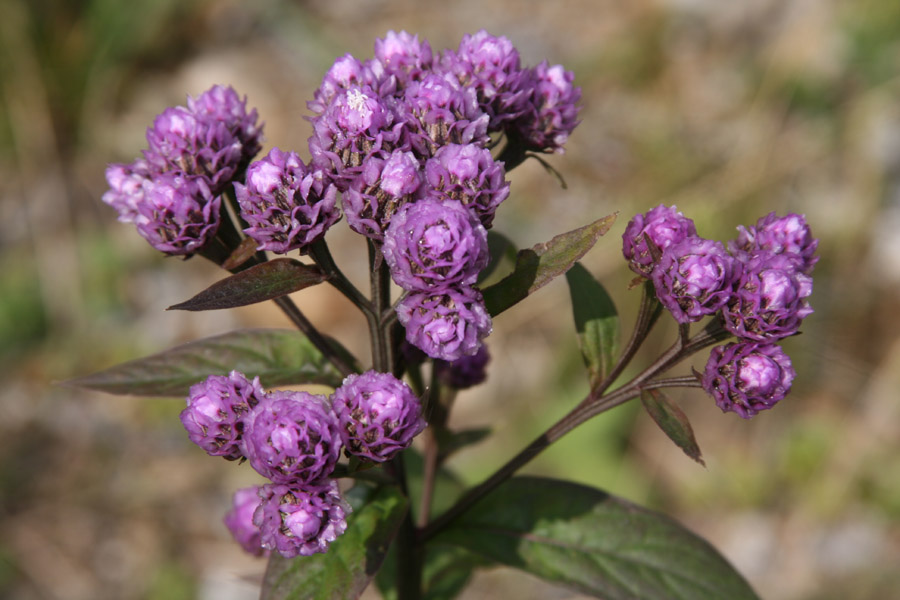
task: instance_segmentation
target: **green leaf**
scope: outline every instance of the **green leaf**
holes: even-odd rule
[[[491,276],[496,272],[506,270],[511,271],[516,261],[516,251],[515,246],[510,239],[492,229],[488,233],[488,247],[490,259],[488,265],[479,273],[478,280],[478,285],[485,284],[491,280]],[[505,266],[505,270],[500,268]]]
[[[664,433],[689,457],[705,467],[705,464],[691,426],[684,412],[668,396],[658,389],[650,389],[641,391],[641,400],[644,408]]]
[[[327,278],[318,267],[304,264],[293,259],[279,258],[255,265],[217,282],[185,302],[171,306],[166,310],[176,310],[199,311],[226,309],[249,305],[275,299],[322,282]]]
[[[602,284],[595,279],[580,263],[576,263],[565,275],[569,286],[577,335],[584,361],[588,369],[592,387],[605,379],[614,367],[619,351],[619,320],[615,305]]]
[[[347,531],[333,542],[326,553],[287,559],[275,553],[270,557],[261,592],[260,600],[339,600],[358,598],[380,568],[390,545],[402,522],[407,510],[407,500],[395,486],[386,486],[377,490],[363,507],[349,516]]]
[[[758,598],[747,582],[710,544],[666,516],[637,506],[599,490],[569,482],[535,477],[518,477],[508,481],[454,521],[434,538],[434,542],[454,544],[494,561],[524,570],[544,579],[606,600],[753,600]]]
[[[459,595],[468,583],[476,568],[490,566],[489,562],[475,554],[456,546],[434,544],[428,543],[426,547],[422,578],[423,600],[451,600]],[[392,547],[375,581],[383,600],[397,600],[396,579],[396,550]]]
[[[232,332],[188,343],[163,352],[117,365],[97,373],[63,382],[63,385],[90,389],[113,394],[148,396],[186,396],[191,386],[211,375],[226,375],[232,370],[237,370],[252,378],[258,375],[265,388],[280,385],[314,383],[338,387],[344,378],[301,333],[291,330],[267,329],[252,329]]]
[[[494,317],[519,302],[571,268],[573,264],[589,251],[600,237],[607,232],[617,217],[614,213],[581,228],[556,236],[548,242],[539,244],[530,249],[519,251],[514,271],[496,284],[486,287],[482,291],[488,312]]]

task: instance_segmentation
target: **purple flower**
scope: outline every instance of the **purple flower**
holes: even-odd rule
[[[327,229],[340,219],[340,213],[336,205],[337,188],[326,180],[322,172],[309,170],[295,152],[285,153],[274,147],[265,158],[251,164],[247,172],[246,185],[235,183],[236,196],[241,208],[241,215],[251,226],[244,231],[259,243],[258,250],[268,250],[283,254],[295,249],[304,249],[313,242],[323,237]]]
[[[802,263],[801,270],[809,275],[819,258],[814,255],[819,241],[813,237],[804,216],[791,213],[783,217],[778,217],[772,212],[758,220],[757,224],[748,228],[738,227],[739,233],[737,239],[729,242],[729,248],[732,253],[745,259],[752,255],[767,251],[776,254],[791,254],[797,256]]]
[[[434,362],[434,370],[439,381],[445,385],[457,389],[464,389],[473,387],[485,381],[487,375],[486,368],[490,358],[486,343],[482,344],[474,355],[464,356],[452,362],[438,360]]]
[[[333,541],[343,534],[347,527],[346,518],[352,510],[341,496],[336,480],[298,487],[281,484],[268,484],[261,487],[259,493],[261,502],[254,515],[253,522],[260,529],[262,547],[268,550],[274,550],[286,558],[311,555],[326,552]]]
[[[409,142],[416,153],[423,158],[433,156],[437,149],[449,143],[462,144],[474,143],[484,146],[488,143],[487,128],[489,116],[480,109],[474,90],[460,86],[456,80],[436,73],[430,73],[418,81],[410,82],[401,101],[398,105],[398,110],[409,129]]]
[[[306,102],[308,107],[318,116],[325,112],[336,96],[352,87],[362,87],[369,86],[377,89],[378,81],[383,75],[383,67],[378,61],[363,63],[348,53],[335,61],[326,74],[320,86],[314,93],[314,100]]]
[[[386,156],[395,148],[402,131],[403,123],[396,120],[391,109],[382,97],[369,86],[360,87],[354,85],[339,93],[327,107],[323,114],[313,119],[314,135],[308,139],[313,165],[329,174],[340,191],[345,191],[354,177],[360,173],[370,158]]]
[[[110,164],[106,170],[105,174],[110,189],[102,195],[102,201],[116,210],[119,214],[118,221],[127,223],[134,222],[139,216],[139,206],[144,202],[146,189],[151,183],[151,175],[150,165],[144,159],[138,159],[130,164]]]
[[[332,397],[333,408],[339,419],[341,436],[347,451],[351,454],[377,462],[385,462],[411,444],[413,438],[426,428],[419,400],[409,387],[391,374],[369,371],[362,374],[348,376]]]
[[[188,107],[180,106],[169,108],[159,115],[147,132],[148,149],[144,153],[147,161],[156,173],[173,171],[203,177],[214,195],[220,195],[242,171],[261,148],[261,129],[257,124],[256,110],[246,113],[246,99],[241,100],[231,87],[215,86],[195,99],[188,98]]]
[[[451,288],[442,293],[413,292],[401,301],[396,310],[400,323],[406,327],[406,340],[433,358],[451,361],[457,360],[463,356],[475,354],[481,345],[483,338],[490,334],[492,325],[480,293],[475,288]]]
[[[136,213],[132,218],[140,235],[146,239],[155,249],[170,255],[190,255],[202,249],[216,234],[220,221],[221,197],[213,197],[204,177],[186,175],[178,172],[169,172],[154,175],[144,183],[139,196],[135,196],[134,208]]]
[[[190,440],[202,448],[212,456],[221,456],[230,460],[243,458],[241,443],[249,413],[265,395],[258,378],[250,380],[240,372],[233,371],[227,376],[209,376],[204,382],[191,386],[186,407],[180,414],[180,418],[188,434]]]
[[[433,55],[431,47],[427,40],[419,41],[418,35],[412,35],[404,31],[397,33],[389,30],[384,39],[376,39],[374,47],[375,58],[384,66],[385,70],[405,80],[409,79],[416,80],[421,79],[422,75],[432,69]]]
[[[668,247],[662,253],[661,259],[651,275],[658,299],[672,314],[679,323],[695,322],[718,311],[730,298],[733,284],[740,273],[739,263],[727,254],[721,242],[695,237],[690,237]]]
[[[806,298],[812,293],[812,278],[801,271],[803,264],[798,256],[790,254],[773,254],[764,252],[749,259],[743,265],[742,274],[731,297],[723,309],[724,327],[738,337],[746,340],[771,341],[795,334],[798,330],[802,319],[813,312]]]
[[[438,149],[434,156],[425,163],[425,177],[429,185],[428,194],[442,198],[450,198],[461,202],[480,219],[485,228],[490,228],[497,208],[509,195],[510,185],[505,179],[505,170],[502,162],[494,161],[490,151],[475,144],[460,145],[450,143]]]
[[[276,483],[293,484],[308,484],[324,479],[330,475],[340,456],[341,446],[337,420],[325,397],[297,391],[275,391],[267,394],[250,416],[244,438],[244,453],[253,468]]]
[[[474,284],[480,272],[488,263],[487,232],[475,216],[456,200],[423,200],[405,206],[394,215],[384,237],[382,249],[394,280],[400,287],[407,290],[434,291],[453,286]]]
[[[462,87],[475,89],[480,107],[490,116],[489,131],[501,131],[504,123],[518,116],[524,109],[525,103],[528,99],[528,89],[522,87],[524,71],[520,68],[520,56],[513,44],[506,37],[496,37],[481,29],[477,34],[463,36],[456,52],[449,50],[442,55],[441,68],[450,73],[458,80]]]
[[[697,232],[693,221],[685,217],[674,207],[666,207],[660,204],[643,215],[639,214],[632,218],[629,222],[623,234],[623,253],[631,269],[640,275],[648,277],[662,253],[666,248],[689,237],[697,237]]]
[[[232,508],[225,514],[224,523],[231,533],[233,537],[245,551],[255,556],[263,556],[268,554],[267,550],[263,548],[259,527],[253,523],[253,516],[261,501],[258,487],[255,486],[238,490],[234,495]]]
[[[713,396],[717,404],[724,412],[733,411],[745,419],[773,406],[787,395],[795,375],[790,359],[778,345],[749,342],[736,342],[713,348],[701,379],[704,389]]]
[[[362,173],[357,176],[343,196],[343,208],[351,229],[373,239],[381,241],[393,215],[404,205],[421,197],[422,193],[422,176],[420,163],[412,153],[407,151],[395,150],[385,159],[374,157],[369,159],[364,166]]]
[[[573,86],[574,74],[570,71],[565,71],[561,65],[550,66],[544,61],[529,71],[528,76],[521,86],[530,88],[531,93],[525,109],[512,125],[528,149],[533,151],[562,153],[569,136],[578,123],[578,103],[581,97],[581,88]]]

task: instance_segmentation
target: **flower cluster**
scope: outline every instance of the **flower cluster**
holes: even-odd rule
[[[652,280],[659,302],[682,324],[698,321],[709,315],[718,314],[725,329],[737,337],[737,342],[714,348],[700,382],[724,411],[734,411],[746,419],[772,406],[788,393],[794,374],[790,360],[777,344],[778,340],[797,333],[802,320],[813,312],[807,300],[812,291],[812,270],[818,259],[814,254],[817,245],[803,216],[795,214],[779,217],[772,213],[760,219],[754,227],[738,227],[739,236],[727,244],[698,237],[694,223],[673,207],[658,206],[647,213],[632,218],[623,235],[623,253],[633,271]]]
[[[270,480],[270,484],[235,492],[233,509],[225,516],[225,524],[245,550],[258,556],[272,549],[287,557],[323,552],[346,528],[346,516],[351,511],[331,477],[343,450],[349,455],[373,462],[384,462],[409,446],[413,438],[425,428],[420,402],[408,386],[390,374],[371,372],[349,376],[330,398],[299,391],[264,391],[258,382],[234,370],[229,376],[212,376],[192,387],[181,419],[191,440],[211,455],[231,459],[246,459],[256,471]]]
[[[381,249],[395,281],[406,293],[396,312],[406,329],[406,340],[433,358],[450,361],[475,353],[492,328],[475,282],[488,261],[487,230],[492,225],[497,208],[510,194],[503,164],[490,153],[491,134],[502,134],[525,150],[559,153],[575,125],[581,90],[573,85],[571,73],[544,63],[533,68],[522,68],[517,50],[508,39],[483,32],[465,36],[457,49],[435,54],[428,42],[403,32],[391,32],[375,43],[375,57],[361,62],[348,54],[334,63],[308,106],[313,112],[313,135],[308,141],[314,167],[321,170],[342,193],[342,207],[351,228],[373,240]]]
[[[233,182],[242,178],[248,164],[261,148],[261,128],[257,123],[257,112],[246,110],[246,102],[231,87],[215,86],[196,98],[188,98],[187,105],[168,108],[156,118],[146,135],[148,146],[142,157],[129,164],[114,164],[107,167],[106,178],[110,188],[103,196],[103,201],[118,211],[120,221],[134,223],[141,235],[155,248],[169,255],[187,256],[201,250],[217,235],[221,217],[221,196]]]

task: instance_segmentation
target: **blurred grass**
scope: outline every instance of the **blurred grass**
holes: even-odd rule
[[[215,83],[231,83],[258,107],[271,144],[305,151],[304,103],[336,55],[370,56],[372,40],[390,29],[416,31],[439,49],[482,27],[512,39],[530,65],[546,57],[575,71],[586,105],[567,154],[549,158],[570,184],[565,192],[531,160],[511,175],[513,195],[498,215],[497,229],[525,247],[617,210],[620,221],[584,262],[608,287],[629,330],[636,298],[619,255],[619,236],[629,216],[663,202],[679,204],[706,236],[724,239],[770,210],[805,212],[821,241],[813,308],[802,335],[785,343],[799,373],[792,396],[775,410],[747,422],[722,414],[697,391],[676,396],[692,421],[709,468],[703,469],[684,457],[636,406],[623,407],[584,426],[539,457],[528,470],[590,483],[674,514],[716,543],[769,599],[890,598],[900,557],[900,343],[900,268],[881,229],[900,202],[900,3],[879,0],[804,2],[686,3],[645,0],[627,5],[576,0],[565,4],[533,3],[533,18],[519,18],[521,5],[501,0],[444,4],[404,0],[366,4],[347,0],[243,3],[200,0],[129,4],[110,0],[6,0],[0,38],[0,357],[3,454],[0,463],[0,598],[212,598],[209,581],[227,571],[252,577],[263,565],[241,555],[219,523],[233,489],[257,481],[250,469],[211,460],[187,443],[177,419],[181,399],[151,401],[90,395],[51,386],[54,382],[192,339],[246,325],[287,326],[278,315],[262,309],[232,314],[177,315],[162,310],[218,275],[204,264],[160,259],[101,204],[104,165],[137,155],[143,131],[161,109]],[[496,320],[490,382],[458,399],[455,424],[494,426],[495,438],[461,453],[452,463],[466,481],[477,482],[569,408],[585,391],[564,283],[560,281]],[[325,330],[347,338],[354,322],[312,292],[297,299]],[[635,365],[667,345],[673,329],[663,325]]]

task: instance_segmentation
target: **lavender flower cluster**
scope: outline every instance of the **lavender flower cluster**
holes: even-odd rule
[[[286,253],[298,249],[302,254],[345,214],[350,228],[372,240],[382,251],[395,281],[406,293],[396,312],[410,342],[433,358],[450,361],[475,354],[492,325],[475,282],[488,260],[487,239],[497,208],[510,195],[503,162],[492,157],[491,150],[503,135],[517,161],[527,152],[561,152],[577,121],[580,88],[573,86],[573,74],[556,65],[521,66],[519,53],[509,40],[483,31],[462,38],[458,48],[435,54],[428,42],[405,32],[391,32],[375,42],[374,57],[362,62],[349,54],[334,62],[308,105],[313,112],[308,165],[295,153],[274,148],[263,159],[250,163],[260,149],[261,128],[233,89],[216,86],[183,107],[170,108],[159,115],[147,133],[149,149],[134,163],[112,165],[106,170],[110,189],[102,199],[117,210],[122,221],[134,222],[151,245],[167,254],[189,255],[202,250],[216,238],[222,216],[222,194],[234,194],[233,200],[259,250]]]
[[[225,524],[245,550],[259,556],[272,549],[287,557],[324,552],[335,539],[345,531],[350,507],[342,498],[336,480],[330,478],[343,450],[348,454],[372,462],[384,462],[409,446],[413,438],[425,428],[420,402],[409,387],[392,375],[373,371],[349,376],[330,398],[299,391],[264,391],[257,378],[251,380],[234,370],[229,376],[212,376],[191,388],[181,420],[191,440],[213,456],[222,456],[230,460],[246,459],[256,471],[272,482],[261,486],[239,490],[234,496],[233,507],[225,517]]]
[[[723,411],[733,411],[745,419],[773,406],[789,392],[795,374],[790,359],[776,342],[798,332],[802,320],[813,312],[807,301],[812,291],[812,272],[818,258],[814,255],[818,242],[812,235],[804,217],[796,214],[779,217],[772,213],[760,219],[755,226],[738,228],[739,236],[726,245],[698,236],[694,223],[674,208],[661,205],[631,220],[623,235],[623,253],[633,271],[651,280],[660,303],[682,324],[698,321],[709,315],[718,314],[725,329],[737,337],[738,341],[713,348],[700,382]]]

